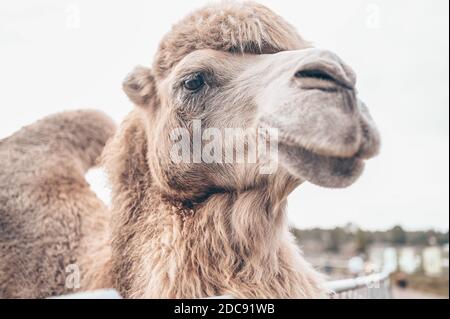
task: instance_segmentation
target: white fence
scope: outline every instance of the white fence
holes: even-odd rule
[[[390,282],[390,272],[383,272],[385,273],[374,274],[362,277],[332,281],[328,282],[325,287],[332,291],[329,298],[333,299],[388,299],[392,298]],[[57,299],[121,299],[120,295],[113,289],[106,290],[101,290],[90,292],[82,292],[63,296],[53,297]],[[218,296],[211,298],[215,299],[233,299],[233,296]]]
[[[327,288],[331,291],[330,298],[335,299],[391,299],[392,297],[390,278],[390,272],[382,272],[384,273],[373,274],[366,276],[349,279],[331,281],[327,283]]]

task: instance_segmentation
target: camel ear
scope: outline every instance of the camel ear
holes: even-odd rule
[[[143,107],[149,107],[152,100],[156,100],[157,95],[154,76],[153,75],[151,69],[141,66],[137,66],[126,78],[123,83],[123,89],[126,94],[131,101],[138,106]]]

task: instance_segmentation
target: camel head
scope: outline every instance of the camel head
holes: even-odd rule
[[[147,159],[154,183],[172,196],[183,198],[201,198],[214,192],[252,188],[268,179],[256,169],[261,164],[195,161],[195,121],[200,121],[202,130],[210,128],[222,133],[228,128],[255,129],[255,136],[258,128],[275,129],[277,133],[277,169],[273,174],[283,174],[298,183],[305,181],[327,187],[345,187],[354,182],[361,174],[365,160],[375,155],[379,147],[379,135],[364,103],[358,99],[354,71],[334,53],[315,48],[301,38],[290,24],[264,6],[251,2],[237,3],[231,2],[209,6],[193,13],[177,24],[162,40],[152,68],[137,67],[124,82],[124,89],[141,114],[147,138]],[[189,135],[186,140],[179,142],[188,147],[188,161],[174,161],[169,154],[173,151],[173,134],[182,131]],[[221,145],[225,148],[231,141],[223,134]],[[204,146],[207,142],[203,138],[200,143]]]

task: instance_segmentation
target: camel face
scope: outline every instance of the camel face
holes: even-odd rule
[[[203,159],[195,163],[190,153],[188,160],[176,162],[162,161],[171,151],[174,142],[167,138],[177,129],[186,128],[190,135],[187,143],[194,141],[193,120],[201,121],[201,129],[215,129],[221,132],[229,128],[254,129],[260,127],[277,129],[278,135],[278,165],[300,181],[306,180],[325,187],[344,187],[356,180],[362,172],[364,160],[375,155],[380,144],[377,131],[364,104],[356,97],[356,78],[354,72],[336,55],[328,51],[309,48],[301,50],[279,52],[275,54],[236,54],[207,49],[194,51],[183,58],[163,80],[156,81],[154,89],[159,98],[159,104],[146,112],[149,123],[162,123],[149,129],[149,141],[154,141],[149,151],[150,167],[156,167],[154,174],[164,188],[180,190],[180,185],[188,185],[189,196],[194,189],[200,190],[196,195],[201,196],[212,189],[229,189],[250,187],[258,178],[258,163],[237,164],[220,161],[205,163]],[[235,147],[221,135],[223,147]]]
[[[288,174],[298,182],[308,181],[326,187],[345,187],[354,182],[362,172],[365,160],[375,155],[379,147],[379,135],[365,105],[357,98],[355,73],[337,56],[331,52],[314,48],[300,37],[288,23],[265,7],[250,2],[242,4],[227,4],[213,5],[193,13],[177,24],[162,40],[152,68],[139,68],[124,82],[124,90],[144,114],[148,146],[148,159],[152,177],[160,188],[182,198],[200,198],[214,192],[252,188],[266,179],[259,174],[261,162],[241,163],[221,161],[204,162],[204,158],[195,160],[195,121],[201,121],[201,130],[212,129],[223,133],[227,128],[254,129],[253,136],[260,136],[256,128],[275,129],[278,134],[276,156],[270,155],[277,164],[271,174]],[[188,160],[174,161],[170,156],[174,141],[171,137],[175,130],[187,131],[188,138],[180,143],[194,147],[188,150]],[[222,137],[220,154],[233,145],[229,139]]]

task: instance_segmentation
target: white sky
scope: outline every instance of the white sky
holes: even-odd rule
[[[381,155],[368,163],[365,174],[357,183],[345,190],[330,190],[307,184],[303,185],[290,196],[289,217],[297,227],[332,227],[350,222],[372,229],[381,229],[399,224],[409,229],[435,228],[445,230],[449,228],[449,44],[449,2],[445,0],[371,0],[324,0],[294,1],[266,0],[261,2],[269,6],[297,27],[303,36],[317,45],[336,52],[358,72],[360,97],[367,103],[382,134],[383,144]],[[1,0],[0,5],[0,138],[6,137],[21,127],[49,114],[63,110],[89,107],[103,110],[119,122],[132,107],[121,90],[121,80],[137,64],[149,65],[160,39],[175,21],[207,1],[149,1],[139,0],[127,1]],[[104,179],[97,174],[92,174],[90,180],[95,188],[105,197]]]

